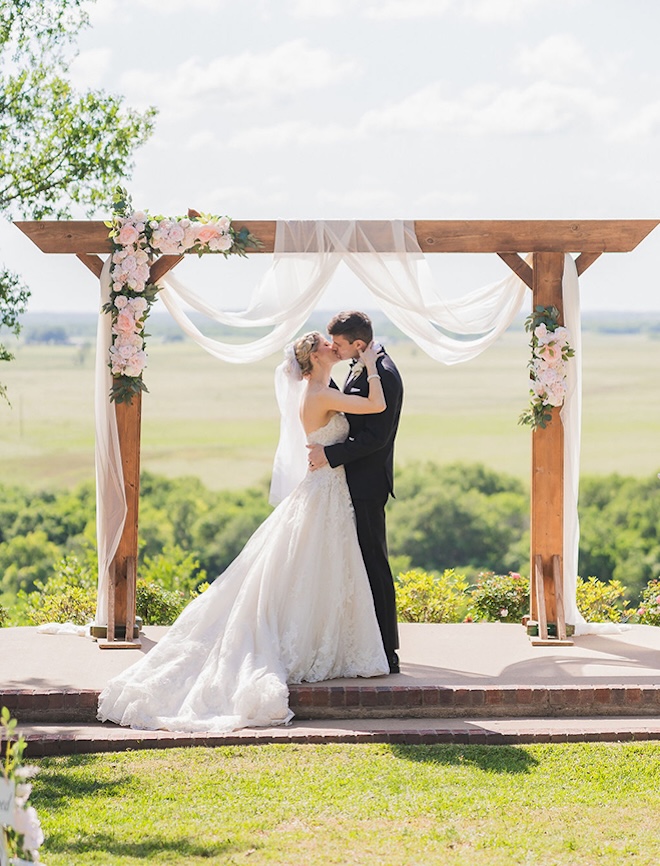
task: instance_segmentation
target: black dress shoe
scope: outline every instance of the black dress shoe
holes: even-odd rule
[[[390,656],[389,661],[389,670],[391,675],[400,672],[399,658],[396,652]]]

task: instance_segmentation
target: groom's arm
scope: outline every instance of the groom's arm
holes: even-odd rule
[[[397,374],[381,365],[379,372],[387,406],[384,412],[377,414],[363,416],[364,427],[357,435],[343,442],[328,446],[323,449],[327,461],[333,468],[362,458],[380,449],[386,445],[390,438],[397,421],[398,411],[402,397],[402,383]]]

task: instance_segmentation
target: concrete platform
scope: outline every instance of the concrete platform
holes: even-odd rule
[[[511,624],[438,624],[401,624],[401,674],[367,680],[346,679],[291,687],[290,704],[297,718],[291,727],[243,731],[223,737],[127,731],[112,725],[95,725],[96,697],[108,679],[134,662],[139,654],[147,652],[167,630],[160,627],[145,627],[140,650],[101,650],[93,640],[74,636],[38,634],[35,628],[0,629],[0,704],[9,707],[30,742],[30,754],[181,745],[287,741],[502,742],[566,739],[660,739],[660,629],[636,625],[621,634],[577,636],[573,646],[533,647],[522,626]]]

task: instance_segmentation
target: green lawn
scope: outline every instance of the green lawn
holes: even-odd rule
[[[190,343],[150,343],[146,381],[151,392],[144,398],[142,467],[171,476],[197,474],[212,488],[240,488],[269,476],[279,424],[271,377],[279,355],[249,366],[221,364]],[[527,335],[522,331],[508,334],[490,350],[468,364],[446,367],[435,362],[410,343],[390,347],[405,377],[406,397],[397,450],[398,465],[420,458],[441,462],[478,461],[526,479],[530,464],[530,433],[516,422],[527,401]],[[2,366],[0,379],[8,385],[12,408],[0,403],[0,477],[4,482],[39,486],[66,487],[93,476],[93,352],[77,348],[20,345],[15,363]],[[660,341],[644,336],[609,336],[587,332],[584,338],[584,409],[582,473],[591,474],[619,473],[640,476],[654,475],[660,468],[660,405],[657,376]]]
[[[208,863],[295,866],[328,866],[332,864],[363,864],[367,866],[509,866],[516,863],[531,866],[620,866],[623,862],[644,866],[660,863],[658,743],[631,743],[500,746],[275,745],[142,752],[42,759],[31,800],[38,810],[47,839],[41,855],[48,866],[119,866]]]

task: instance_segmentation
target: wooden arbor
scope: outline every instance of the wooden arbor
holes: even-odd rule
[[[564,221],[517,220],[513,221],[415,221],[415,232],[423,253],[496,253],[533,291],[533,306],[557,306],[563,324],[562,280],[565,253],[577,253],[576,265],[579,276],[604,252],[627,252],[632,250],[659,224],[659,220],[618,220]],[[564,454],[563,431],[558,409],[552,409],[552,422],[546,428],[533,431],[531,495],[531,614],[539,623],[540,643],[548,639],[548,624],[554,624],[557,639],[566,640],[566,633],[561,593],[564,507]],[[115,631],[131,637],[135,615],[135,600],[140,454],[141,400],[138,396],[131,404],[116,404],[116,409],[128,510],[124,531],[113,564],[114,575],[108,601],[108,639],[113,640],[116,623],[126,623]],[[17,226],[45,253],[74,254],[98,277],[104,264],[98,255],[112,251],[107,229],[103,222],[17,222]],[[244,226],[263,242],[263,248],[247,252],[273,253],[276,223],[272,221],[234,221],[235,226]],[[182,260],[183,256],[163,256],[152,264],[150,282],[155,283]],[[521,258],[520,252],[533,254],[531,266]]]

